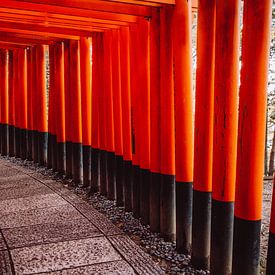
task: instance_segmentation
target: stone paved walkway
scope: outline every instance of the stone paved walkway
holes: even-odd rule
[[[123,274],[127,275],[136,274],[162,274],[161,270],[146,253],[141,250],[132,240],[111,223],[108,219],[79,197],[60,183],[49,179],[41,174],[32,171],[4,160],[0,160],[0,274]]]

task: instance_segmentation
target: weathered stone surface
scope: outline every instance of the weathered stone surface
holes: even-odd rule
[[[15,271],[19,274],[30,274],[42,272],[47,272],[77,267],[99,263],[103,262],[120,260],[121,258],[105,237],[100,237],[96,238],[92,238],[73,241],[62,242],[56,243],[22,248],[11,250]]]
[[[11,262],[9,256],[8,251],[0,251],[0,274],[3,275],[12,275],[13,273],[12,274]]]
[[[26,226],[41,224],[52,223],[64,222],[68,220],[72,220],[81,218],[83,216],[79,212],[70,205],[66,203],[66,205],[57,206],[43,209],[34,209],[26,211],[15,212],[11,212],[4,215],[0,216],[0,228],[10,228]]]
[[[43,224],[35,225],[27,227],[23,227],[8,229],[4,229],[3,232],[5,238],[10,248],[17,248],[27,246],[65,241],[93,237],[101,236],[103,234],[99,230],[94,227],[87,219],[83,218],[72,220],[66,220],[66,221],[48,224]]]
[[[119,235],[115,236],[112,236],[108,237],[108,238],[114,246],[121,254],[130,265],[135,269],[138,274],[164,274],[164,273],[160,267],[155,264],[151,257],[147,254],[128,237],[129,236],[123,235]]]
[[[47,187],[35,182],[34,180],[27,182],[27,184],[23,183],[16,183],[13,188],[6,188],[1,190],[0,195],[0,201],[5,200],[15,199],[33,196],[38,195],[45,195],[51,193],[53,193],[53,191]]]
[[[23,174],[22,172],[16,169],[15,169],[9,167],[1,166],[0,173],[0,178],[3,177],[11,177],[18,174]]]
[[[41,184],[36,181],[28,176],[28,175],[23,174],[20,174],[9,177],[1,177],[0,180],[0,190],[8,188],[18,188],[19,185],[24,185],[24,186],[36,184],[36,185]]]
[[[80,204],[76,204],[75,207],[100,230],[103,234],[107,235],[111,235],[122,234],[122,232],[103,215],[97,211],[91,206],[87,203],[82,203]]]
[[[0,231],[0,251],[5,250],[7,249],[6,244],[3,238],[3,236]]]
[[[129,265],[124,261],[112,261],[114,262],[109,262],[97,264],[71,269],[66,269],[61,271],[57,271],[48,273],[40,273],[40,275],[52,274],[53,275],[80,275],[78,274],[85,275],[101,275],[105,274],[112,275],[132,275],[136,274],[130,265]]]
[[[6,214],[7,213],[35,209],[63,205],[68,203],[57,194],[46,194],[44,195],[35,195],[30,197],[13,199],[5,200],[0,201],[0,207],[2,215]]]

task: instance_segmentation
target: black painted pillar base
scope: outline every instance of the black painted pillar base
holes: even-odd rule
[[[190,254],[191,250],[192,228],[192,203],[193,197],[192,182],[176,182],[176,247],[178,252],[184,254]]]
[[[164,239],[168,241],[172,241],[175,240],[176,228],[176,203],[175,205],[176,201],[175,194],[176,196],[175,185],[175,176],[173,175],[163,175],[162,173],[161,178],[160,203],[160,231],[161,235]]]
[[[234,202],[228,202],[218,201],[212,198],[211,229],[211,243],[210,270],[211,274],[216,275],[222,274],[227,275],[231,274],[232,270],[232,259],[233,237],[233,232],[234,210]]]
[[[52,140],[53,138],[51,133],[48,133],[48,143],[47,158],[47,168],[50,169],[52,168],[53,154],[53,149]]]
[[[38,162],[40,166],[46,165],[47,161],[47,147],[48,133],[46,132],[38,132]]]
[[[135,165],[133,165],[132,168],[133,187],[133,196],[132,194],[133,202],[133,215],[135,218],[139,218],[140,216],[140,170],[139,166]]]
[[[15,130],[13,125],[9,125],[9,155],[10,157],[14,157],[15,153]]]
[[[92,151],[91,146],[87,146],[83,145],[83,187],[90,187],[91,185],[91,151]]]
[[[80,143],[74,143],[73,141],[72,146],[72,153],[73,159],[72,157],[73,176],[73,180],[75,185],[78,186],[83,184],[83,155],[82,144]]]
[[[161,180],[161,174],[152,172],[151,174],[150,181],[150,230],[153,232],[160,232],[160,200]]]
[[[132,203],[132,192],[133,186],[132,169],[132,165],[131,161],[124,161],[123,166],[124,184],[124,201],[125,211],[129,212],[132,211],[133,208]]]
[[[64,174],[65,173],[66,157],[66,144],[63,142],[58,142],[56,143],[57,149],[57,170],[60,174]]]
[[[38,154],[39,150],[39,136],[38,131],[34,130],[36,131],[33,131],[33,150],[32,148],[33,154],[33,160],[35,163],[39,163],[38,162],[39,157],[38,156],[39,152]]]
[[[275,273],[275,234],[271,232],[269,232],[268,252],[267,257],[266,275],[274,275]]]
[[[193,206],[192,229],[192,249],[191,262],[193,266],[197,269],[209,269],[210,265],[210,243],[211,221],[211,206],[212,192],[204,192],[196,190],[193,190]]]
[[[2,145],[2,128],[3,124],[1,122],[0,125],[0,153],[1,155]]]
[[[102,195],[106,196],[107,194],[107,152],[105,150],[101,150],[103,151],[100,151],[100,183],[99,190],[101,194]]]
[[[91,154],[91,183],[89,193],[91,194],[97,192],[98,192],[99,188],[100,181],[100,154],[99,149],[92,149]]]
[[[115,162],[116,158],[114,153],[112,152],[107,152],[107,198],[110,200],[115,200],[115,185],[116,181],[115,172],[115,166],[116,166]]]
[[[150,176],[150,171],[146,169],[140,169],[140,211],[141,223],[145,225],[148,225],[150,221]]]
[[[58,170],[58,153],[57,140],[57,136],[54,134],[52,134],[52,143],[51,141],[52,150],[51,148],[52,154],[52,168],[54,172],[57,172]]]
[[[31,161],[32,159],[33,161],[32,155],[32,151],[33,135],[33,131],[31,130],[27,130],[27,160]]]
[[[9,136],[9,128],[8,124],[2,124],[1,129],[1,154],[5,156],[8,155]]]
[[[20,150],[21,148],[20,144],[21,136],[21,129],[17,127],[15,127],[15,156],[16,158],[20,158],[21,156]]]
[[[124,204],[124,198],[123,194],[124,194],[123,190],[124,182],[124,171],[123,167],[124,167],[123,161],[123,157],[121,156],[115,156],[116,160],[115,162],[116,180],[116,205],[119,206],[123,206]]]
[[[72,178],[72,158],[73,160],[72,151],[72,142],[68,141],[66,141],[66,178],[68,179]]]
[[[27,130],[25,129],[21,129],[20,134],[21,132],[20,145],[20,155],[21,159],[25,160],[26,158],[27,160]]]
[[[232,274],[237,275],[258,275],[260,270],[260,264],[259,266],[260,256],[260,244],[261,224],[261,220],[252,221],[241,219],[235,216],[234,221],[234,232],[233,255],[233,259]],[[269,274],[275,274],[274,272],[272,273],[266,273]],[[274,264],[274,258],[273,261]]]

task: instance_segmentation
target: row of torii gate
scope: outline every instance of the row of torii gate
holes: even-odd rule
[[[242,47],[240,52],[240,0],[217,1],[211,0],[188,1],[184,0],[65,0],[61,1],[41,0],[2,0],[0,4],[0,74],[1,154],[28,159],[73,178],[75,185],[87,187],[90,192],[98,191],[141,219],[143,224],[149,224],[152,231],[159,232],[168,241],[176,238],[177,250],[182,253],[191,253],[192,264],[198,268],[210,268],[211,274],[259,274],[260,241],[267,81],[272,0],[245,0],[243,12]],[[193,116],[192,59],[192,13],[198,10],[195,118]],[[275,274],[275,209],[273,209],[270,230],[267,274]],[[240,53],[242,67],[239,87],[239,67]],[[49,76],[45,68],[49,62]]]

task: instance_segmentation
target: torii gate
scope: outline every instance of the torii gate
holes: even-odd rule
[[[194,267],[209,268],[212,274],[258,274],[259,262],[263,165],[267,76],[272,0],[244,0],[241,83],[239,89],[240,0],[219,1],[211,0],[188,1],[180,0],[59,0],[2,0],[0,4],[0,92],[1,154],[28,159],[73,178],[75,184],[89,188],[90,192],[98,191],[141,219],[143,224],[149,224],[152,231],[160,232],[165,239],[176,240],[178,252],[192,253],[191,258]],[[196,95],[195,119],[193,119],[192,48],[192,12],[198,12]],[[268,274],[275,274],[274,237],[275,232],[271,226]],[[49,80],[46,73],[49,59]]]

